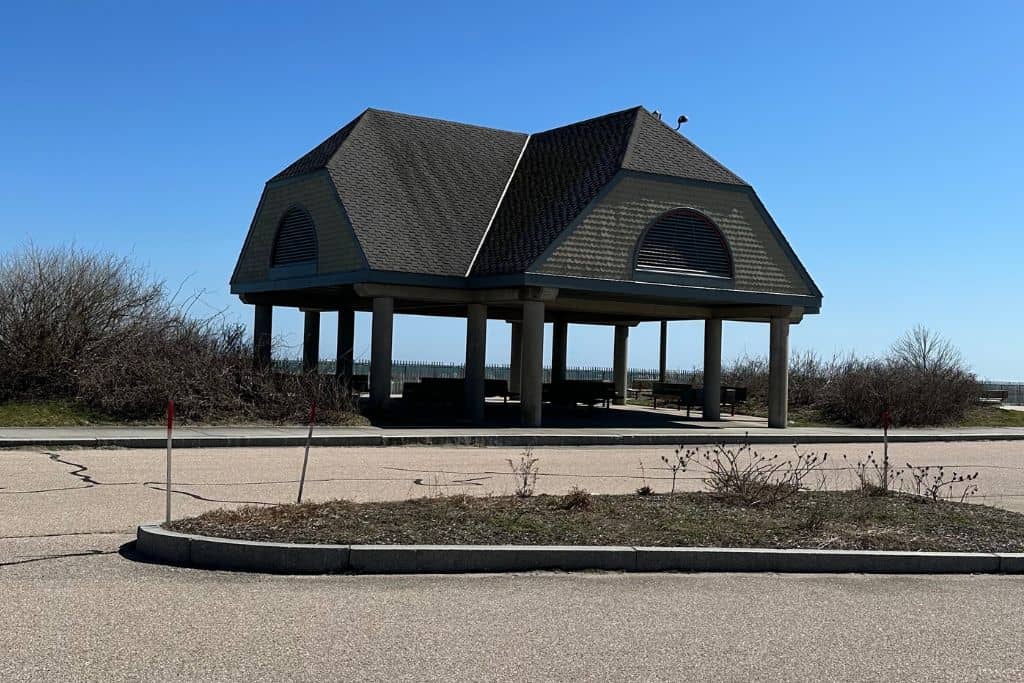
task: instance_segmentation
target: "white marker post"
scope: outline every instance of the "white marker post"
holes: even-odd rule
[[[316,402],[314,401],[311,406],[309,425],[305,447],[304,459],[301,472],[297,500],[297,504],[302,502],[304,482],[306,474],[312,435],[316,416]]]
[[[166,459],[166,513],[165,515],[167,524],[171,521],[171,488],[172,466],[172,436],[174,417],[174,401],[169,398],[167,408],[167,436]]]

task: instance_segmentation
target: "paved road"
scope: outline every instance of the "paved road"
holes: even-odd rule
[[[0,680],[303,680],[359,676],[370,680],[483,679],[679,680],[683,679],[1024,680],[1024,582],[1018,577],[944,577],[558,574],[390,577],[282,577],[194,571],[140,563],[118,553],[137,522],[160,515],[162,462],[158,451],[68,451],[48,454],[31,451],[0,451]],[[506,490],[505,457],[518,457],[518,449],[316,449],[312,457],[310,495],[389,498],[448,490],[447,482],[472,492]],[[176,508],[181,515],[243,501],[274,502],[292,497],[301,451],[282,449],[247,451],[197,449],[178,453]],[[596,491],[635,489],[636,460],[654,462],[665,449],[536,449],[542,469],[541,489],[560,492],[576,481]],[[1006,469],[984,469],[992,491],[1020,490],[1024,445],[1004,444],[901,445],[900,456],[917,461],[965,459]]]
[[[878,442],[881,436],[878,430],[846,427],[792,427],[785,430],[767,429],[767,419],[747,416],[725,417],[719,422],[702,422],[696,412],[691,420],[677,410],[653,410],[636,406],[617,406],[612,409],[578,412],[550,419],[544,428],[524,428],[505,423],[475,427],[464,425],[407,425],[334,427],[322,426],[315,430],[314,439],[325,446],[368,447],[387,445],[454,445],[477,443],[493,446],[515,446],[538,442],[548,446],[597,445],[619,445],[738,442],[748,438],[759,443]],[[82,427],[0,427],[0,449],[24,446],[47,447],[160,447],[167,435],[162,426],[86,426]],[[301,445],[306,440],[306,428],[281,426],[193,426],[175,428],[175,438],[179,444],[211,448],[237,446],[247,447]],[[1024,440],[1024,427],[894,429],[890,435],[894,442],[937,441]]]

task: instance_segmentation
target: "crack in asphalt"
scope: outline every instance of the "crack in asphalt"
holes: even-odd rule
[[[190,498],[207,502],[222,503],[229,503],[272,506],[279,504],[275,502],[257,501],[218,499],[206,497],[187,491],[177,489],[172,486],[171,492],[185,496]],[[144,482],[143,487],[160,492],[166,492],[166,482]]]
[[[423,478],[417,478],[413,479],[413,484],[432,488],[439,487],[448,487],[469,485],[476,486],[482,486],[482,481],[492,479],[488,476],[479,477],[455,480],[447,483],[438,483],[434,482],[430,483],[424,482]]]
[[[25,564],[46,561],[78,557],[87,557],[116,554],[120,550],[107,551],[95,549],[91,549],[83,552],[57,554],[34,557],[27,559],[17,560],[6,562],[0,562],[0,567]]]
[[[60,454],[52,452],[42,452],[48,459],[72,468],[67,474],[81,481],[84,485],[80,486],[45,489],[30,491],[4,491],[0,493],[9,495],[14,494],[25,494],[84,489],[106,486],[125,486],[140,485],[148,489],[162,492],[166,491],[166,482],[155,481],[133,482],[106,482],[97,480],[90,474],[88,466],[69,460]],[[222,499],[211,498],[172,487],[172,493],[207,502],[258,505],[272,505],[277,504],[272,502]]]
[[[106,535],[130,535],[135,530],[131,529],[125,530],[99,531],[70,532],[20,535],[4,536],[0,536],[0,540],[36,539],[75,536]]]

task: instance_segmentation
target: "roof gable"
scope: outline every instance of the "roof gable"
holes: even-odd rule
[[[531,136],[504,198],[474,264],[472,274],[485,275],[523,272],[594,198],[617,172],[625,154],[638,107],[619,112],[558,128]]]

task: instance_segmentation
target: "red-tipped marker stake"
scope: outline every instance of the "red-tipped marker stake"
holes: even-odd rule
[[[888,431],[891,424],[891,415],[889,411],[885,410],[882,415],[883,429],[883,476],[886,480],[882,484],[888,488],[888,473],[889,469],[888,446]]]
[[[314,401],[311,406],[308,432],[305,447],[305,451],[300,480],[297,499],[297,503],[301,503],[305,478],[306,474],[312,435],[316,416],[316,402]]]
[[[172,435],[174,419],[174,400],[168,400],[167,409],[167,440],[166,463],[166,512],[165,517],[168,524],[171,520],[171,485],[172,467],[171,463],[172,453]]]

